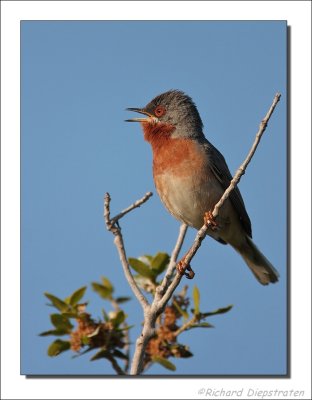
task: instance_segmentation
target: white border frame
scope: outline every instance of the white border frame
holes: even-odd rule
[[[2,236],[2,280],[1,284],[2,316],[2,399],[53,399],[72,398],[78,399],[127,398],[131,399],[158,398],[223,398],[220,396],[212,397],[200,392],[203,389],[239,390],[243,387],[269,391],[277,389],[283,391],[296,390],[305,392],[303,399],[311,398],[310,384],[311,380],[311,252],[311,232],[309,228],[311,205],[310,189],[311,181],[311,38],[311,1],[168,1],[164,2],[132,1],[1,1],[1,94],[2,104],[1,117],[2,146],[1,150]],[[291,138],[291,230],[291,262],[292,266],[291,299],[291,379],[164,379],[124,379],[122,383],[115,379],[77,379],[55,378],[27,379],[19,374],[20,351],[19,344],[20,328],[19,324],[20,222],[20,116],[20,20],[27,20],[129,20],[165,19],[169,20],[287,20],[291,30]],[[279,398],[294,398],[287,395]],[[9,297],[10,305],[6,301]]]

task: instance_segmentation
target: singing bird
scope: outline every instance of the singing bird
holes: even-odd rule
[[[153,175],[156,188],[162,202],[170,213],[178,220],[194,228],[199,229],[203,226],[205,215],[211,212],[229,185],[232,177],[223,155],[205,138],[203,131],[203,124],[196,106],[191,98],[180,90],[171,90],[157,96],[142,108],[128,108],[127,110],[143,114],[144,117],[128,119],[127,122],[140,122],[143,129],[144,139],[151,144],[153,155]],[[236,186],[221,208],[213,226],[209,228],[208,235],[223,244],[230,244],[242,257],[259,282],[264,285],[278,281],[279,274],[267,258],[261,253],[252,240],[252,232],[250,219],[248,215],[239,189]]]

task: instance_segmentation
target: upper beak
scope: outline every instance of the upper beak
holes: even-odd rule
[[[143,109],[139,108],[129,108],[125,109],[127,110],[139,113],[147,116],[147,118],[135,118],[124,120],[127,122],[143,122],[148,120],[152,118],[155,119],[155,117],[154,116]]]

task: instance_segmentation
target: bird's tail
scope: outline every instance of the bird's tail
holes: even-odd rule
[[[241,255],[259,282],[264,285],[277,282],[279,277],[279,273],[277,271],[269,261],[260,251],[253,242],[250,237],[246,236],[246,243],[242,246],[236,249]]]

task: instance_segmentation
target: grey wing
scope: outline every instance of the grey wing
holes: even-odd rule
[[[222,154],[206,139],[205,147],[207,154],[209,157],[212,171],[221,184],[222,188],[226,190],[232,180],[232,176],[227,165],[225,160]],[[238,214],[245,232],[252,238],[252,233],[251,222],[246,210],[243,199],[239,190],[237,186],[231,192],[229,197],[234,207]]]

